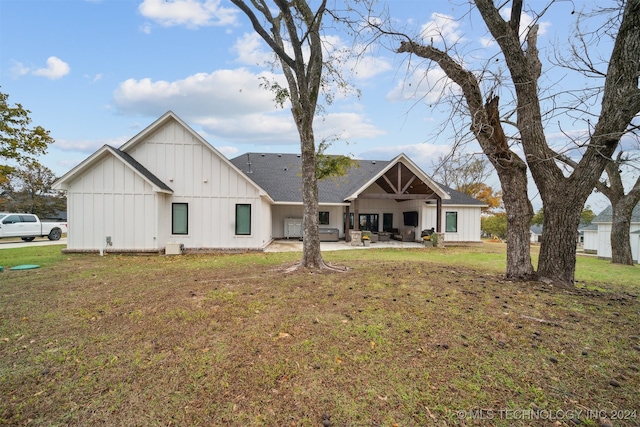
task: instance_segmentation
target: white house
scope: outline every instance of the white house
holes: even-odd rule
[[[103,250],[117,252],[160,252],[173,243],[194,250],[261,250],[274,239],[299,236],[303,208],[301,192],[300,155],[250,153],[228,160],[170,110],[118,149],[105,145],[57,181],[53,188],[67,191],[69,232],[67,252],[95,252]],[[419,241],[421,230],[432,228],[445,234],[445,242],[480,242],[480,214],[482,202],[437,184],[404,155],[400,154],[392,161],[359,161],[342,177],[319,181],[320,224],[323,228],[333,230],[344,239],[346,227],[381,232],[413,232],[412,238]]]
[[[611,242],[612,216],[613,211],[611,206],[609,206],[593,219],[591,226],[584,229],[584,251],[587,253],[597,254],[599,258],[607,259],[611,259],[612,255]],[[630,226],[630,242],[632,253],[632,259],[637,263],[639,262],[640,250],[640,203],[633,208]]]

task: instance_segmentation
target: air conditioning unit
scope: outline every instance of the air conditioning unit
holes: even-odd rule
[[[184,244],[180,243],[167,243],[165,247],[165,255],[180,255],[184,253]]]

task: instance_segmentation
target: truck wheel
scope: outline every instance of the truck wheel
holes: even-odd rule
[[[22,237],[21,239],[26,242],[30,242],[34,240],[36,238],[34,237]]]
[[[60,228],[55,228],[53,229],[52,229],[48,236],[48,239],[53,241],[61,239],[60,238],[62,233]]]

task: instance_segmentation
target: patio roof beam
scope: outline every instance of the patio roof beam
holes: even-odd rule
[[[414,174],[409,180],[406,185],[402,188],[401,193],[405,193],[405,192],[413,182],[415,180],[416,176]]]
[[[399,193],[398,189],[396,189],[389,179],[386,175],[382,175],[383,178],[387,183],[393,191],[395,194],[399,194]]]
[[[396,199],[417,200],[426,200],[430,198],[429,195],[423,194],[408,194],[386,193],[370,193],[368,194],[362,194],[358,196],[358,198],[365,199]]]

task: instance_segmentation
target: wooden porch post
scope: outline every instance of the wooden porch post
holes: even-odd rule
[[[441,197],[438,196],[436,199],[437,203],[437,221],[436,232],[440,233],[442,226],[441,228],[442,211],[441,213],[442,207],[442,201]]]
[[[350,204],[346,206],[345,226],[345,231],[344,229],[345,237],[345,242],[350,242],[350,240],[351,240],[349,231],[350,229]]]
[[[359,229],[359,198],[356,198],[354,201],[354,231],[358,231]]]

